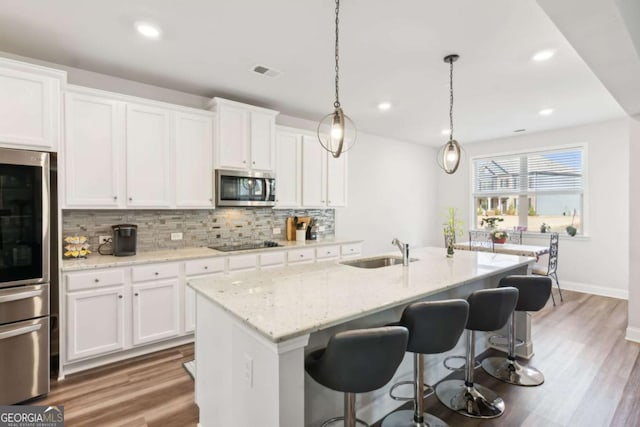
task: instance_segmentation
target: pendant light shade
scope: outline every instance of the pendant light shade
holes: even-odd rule
[[[443,61],[450,64],[450,103],[449,116],[450,120],[449,139],[447,143],[439,150],[437,160],[440,167],[448,174],[452,174],[456,172],[459,166],[461,159],[461,147],[457,141],[453,139],[453,62],[459,59],[459,55],[453,54],[445,57]]]
[[[335,8],[335,92],[334,111],[323,118],[318,124],[317,133],[320,144],[326,150],[331,153],[334,158],[338,158],[343,153],[349,150],[354,145],[357,134],[356,128],[354,122],[343,112],[339,99],[339,12],[340,0],[335,0],[336,7]]]
[[[342,108],[338,107],[331,113],[325,116],[320,122],[317,130],[320,143],[324,149],[331,153],[334,158],[338,158],[343,153],[349,150],[353,145],[355,141],[357,133],[355,126],[352,120],[344,114]]]

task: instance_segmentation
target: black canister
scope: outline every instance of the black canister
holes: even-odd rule
[[[136,254],[137,232],[137,225],[131,224],[120,224],[112,226],[113,234],[113,256],[132,256]]]

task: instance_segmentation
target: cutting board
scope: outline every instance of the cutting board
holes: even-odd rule
[[[295,241],[296,239],[295,231],[296,231],[293,217],[289,217],[287,218],[286,227],[286,232],[287,240],[290,241]],[[310,223],[311,217],[298,217],[298,222],[303,222],[308,225]]]

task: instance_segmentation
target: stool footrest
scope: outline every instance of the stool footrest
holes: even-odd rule
[[[344,421],[345,417],[343,416],[339,416],[341,417],[335,417],[328,420],[324,422],[321,426],[322,427],[326,427],[330,425],[340,421]],[[365,426],[367,427],[371,427],[369,424],[364,421],[360,419],[356,418],[356,424],[360,424]]]
[[[407,401],[414,400],[414,396],[397,396],[393,394],[394,390],[398,387],[404,385],[412,385],[415,383],[412,381],[401,381],[396,383],[391,387],[389,391],[389,395],[393,400],[402,401]],[[422,398],[426,398],[434,394],[434,390],[429,384],[424,384],[424,389],[425,392]]]
[[[488,340],[489,344],[493,346],[498,347],[508,348],[508,338],[504,336],[500,335],[491,335]],[[524,346],[525,342],[523,340],[516,338],[516,347]]]
[[[461,355],[453,355],[445,358],[443,362],[444,367],[449,370],[457,372],[464,371],[466,368],[466,357]],[[453,360],[451,359],[462,359],[465,363],[463,363],[460,367],[456,367],[448,365],[449,360]],[[474,369],[476,369],[480,367],[480,363],[474,360]]]

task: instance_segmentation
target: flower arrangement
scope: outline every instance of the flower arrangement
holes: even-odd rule
[[[485,226],[486,223],[486,229],[495,229],[497,225],[495,223],[504,221],[504,218],[495,216],[489,216],[481,219],[480,226]]]
[[[542,233],[546,233],[551,231],[551,226],[543,222],[540,227],[540,232]]]
[[[491,232],[492,237],[494,241],[504,241],[508,236],[507,232],[502,230],[495,230]]]
[[[447,252],[447,257],[453,257],[454,251],[453,246],[456,240],[456,236],[463,236],[463,222],[456,217],[457,213],[457,209],[452,207],[448,207],[447,212],[443,226],[443,230]]]

